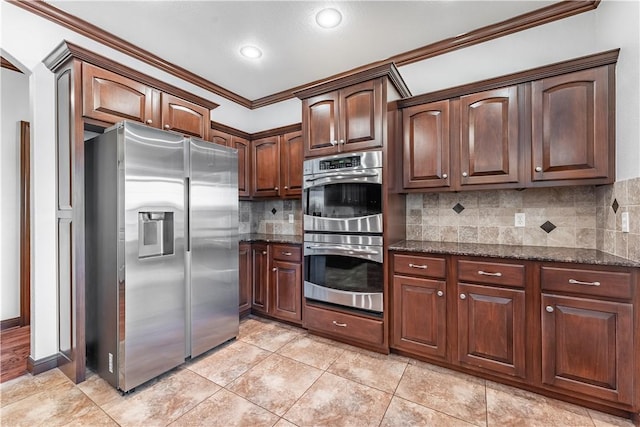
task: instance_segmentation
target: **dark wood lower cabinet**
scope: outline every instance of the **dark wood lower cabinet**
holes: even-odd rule
[[[445,295],[446,281],[440,280],[417,278],[395,275],[393,279],[393,330],[392,345],[397,349],[417,352],[422,354],[444,359],[446,355],[446,300]]]
[[[457,305],[458,321],[458,360],[461,364],[483,368],[517,377],[524,378],[526,374],[525,339],[525,294],[523,290],[507,289],[488,286],[466,284],[458,283]]]
[[[298,263],[274,260],[272,269],[273,275],[272,277],[273,301],[271,314],[275,317],[301,323],[301,294],[302,272],[302,265]]]
[[[252,283],[251,279],[252,277],[251,249],[251,245],[248,243],[240,243],[239,246],[239,313],[241,317],[249,313],[251,309],[252,299]]]
[[[251,281],[252,285],[252,304],[251,302],[252,311],[264,313],[267,313],[269,305],[269,295],[268,291],[270,274],[268,274],[268,263],[269,259],[268,250],[268,245],[265,243],[253,243],[251,246],[251,251],[252,277]]]
[[[637,353],[634,353],[633,322],[633,304],[542,294],[541,326],[542,330],[542,381],[544,385],[610,401],[628,404],[633,404],[633,382],[634,363],[640,363]]]

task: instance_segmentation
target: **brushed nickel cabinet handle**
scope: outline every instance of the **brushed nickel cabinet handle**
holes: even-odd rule
[[[284,186],[284,189],[287,190],[288,188],[288,186]]]
[[[171,126],[169,124],[165,124],[164,127],[164,129],[168,129],[166,130],[170,129]]]
[[[336,146],[337,144],[337,140],[334,140],[330,141],[330,142],[332,146]]]
[[[442,173],[442,178],[444,179],[448,178],[448,174],[444,173],[443,175]]]
[[[273,267],[272,270],[273,272],[277,271],[277,267]]]
[[[262,251],[262,255],[266,255],[268,253],[266,251]]]
[[[542,172],[542,167],[540,166],[536,166],[535,169],[536,172]]]
[[[286,256],[290,256],[293,254],[290,252],[281,252],[282,255]]]
[[[549,305],[550,306],[546,306],[545,310],[550,313],[554,312],[554,308],[553,307]]]
[[[347,327],[347,324],[345,323],[341,323],[334,320],[332,323],[333,323],[333,325],[340,327]]]
[[[570,284],[575,284],[589,286],[600,286],[600,282],[596,281],[592,282],[588,282],[580,281],[573,279],[569,279],[568,282]]]
[[[410,268],[425,269],[429,268],[428,267],[427,265],[421,265],[410,263],[408,264]]]
[[[496,273],[481,271],[483,270],[479,270],[477,273],[480,275],[490,276],[497,277],[501,277],[502,275],[502,273],[500,272],[494,272]]]
[[[465,300],[466,298],[466,296],[463,292],[461,295],[460,293],[460,298],[461,300]]]
[[[344,139],[340,139],[339,143],[341,144],[345,144],[345,140]]]
[[[468,173],[467,172],[463,172],[462,175],[463,177],[467,177],[468,175]]]
[[[275,186],[277,187],[274,187],[274,190],[277,191],[279,190],[279,187]]]
[[[444,294],[444,292],[440,290],[438,292],[437,290],[437,295],[438,297],[442,297]]]
[[[146,124],[151,125],[153,123],[152,119],[147,119],[146,122]]]

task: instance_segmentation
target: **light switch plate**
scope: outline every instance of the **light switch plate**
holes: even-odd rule
[[[629,233],[630,229],[629,218],[629,212],[623,212],[621,215],[621,231],[627,233]]]
[[[525,213],[516,213],[515,216],[515,227],[525,227]]]
[[[294,214],[288,214],[288,222],[292,224],[294,223]]]

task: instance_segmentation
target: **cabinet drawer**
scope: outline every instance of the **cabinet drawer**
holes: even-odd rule
[[[273,259],[278,260],[294,262],[301,262],[301,249],[299,246],[283,245],[277,245],[273,244],[272,247],[272,255]]]
[[[394,272],[397,274],[403,274],[416,276],[441,278],[445,277],[446,269],[446,262],[444,258],[430,257],[394,254]]]
[[[632,296],[632,278],[629,272],[563,268],[544,266],[541,269],[541,287],[543,291],[551,291],[577,293],[585,295],[589,295],[616,298],[630,299]]]
[[[384,339],[383,328],[383,324],[381,320],[370,319],[348,314],[311,306],[306,306],[304,315],[305,319],[304,323],[307,328],[315,331],[328,333],[335,336],[359,341],[365,343],[373,344],[378,346],[383,344]]]
[[[458,276],[458,281],[504,285],[519,287],[525,287],[525,266],[520,264],[513,264],[479,261],[459,260],[457,264]]]

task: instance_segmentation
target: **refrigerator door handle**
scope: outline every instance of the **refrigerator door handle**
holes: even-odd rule
[[[190,210],[191,202],[191,191],[190,178],[185,176],[185,185],[186,203],[187,211],[185,217],[185,237],[186,241],[185,244],[187,253],[191,251],[191,214]]]

